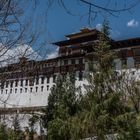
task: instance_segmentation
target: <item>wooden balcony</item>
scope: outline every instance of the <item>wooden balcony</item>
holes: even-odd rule
[[[72,64],[70,65],[64,65],[62,66],[42,68],[42,70],[33,69],[29,71],[29,70],[25,72],[26,71],[19,71],[15,72],[3,73],[0,74],[2,80],[2,76],[3,77],[6,79],[4,80],[9,79],[20,79],[28,77],[35,77],[40,75],[51,76],[57,73],[65,73],[69,72],[82,71],[85,69],[85,64]]]

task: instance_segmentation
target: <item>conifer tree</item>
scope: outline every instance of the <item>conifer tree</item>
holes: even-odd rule
[[[13,128],[7,130],[8,135],[8,139],[11,140],[23,140],[24,139],[24,135],[20,127],[19,121],[18,114],[15,114],[15,116],[13,120]]]
[[[50,95],[48,99],[48,105],[46,111],[46,115],[44,118],[45,126],[47,129],[47,135],[49,140],[75,140],[91,137],[96,137],[97,140],[105,140],[109,139],[114,140],[139,140],[140,138],[139,129],[137,121],[137,117],[136,113],[133,108],[128,105],[125,99],[126,95],[123,83],[126,75],[119,73],[115,70],[115,65],[114,61],[116,57],[116,53],[112,51],[109,35],[109,29],[108,22],[105,21],[101,32],[98,39],[98,43],[93,45],[94,53],[94,60],[90,62],[93,63],[92,68],[87,77],[88,81],[88,86],[85,86],[88,92],[80,97],[82,98],[77,98],[76,94],[75,81],[74,77],[72,79],[67,77],[63,78],[60,76],[57,81],[55,87],[53,87]]]
[[[27,129],[29,136],[29,140],[33,140],[34,136],[35,132],[36,133],[35,129],[35,125],[38,120],[38,116],[37,116],[34,114],[32,114],[32,116],[29,120],[29,129]]]
[[[67,140],[71,139],[70,128],[70,124],[69,119],[76,114],[76,113],[78,109],[77,95],[76,94],[77,89],[75,86],[75,75],[73,74],[69,75],[61,76],[63,75],[58,76],[56,83],[56,84],[52,89],[48,99],[48,105],[46,111],[46,115],[44,119],[46,124],[47,132],[48,139],[53,140]]]
[[[7,140],[8,138],[8,134],[6,129],[6,125],[3,123],[4,124],[0,124],[0,140]]]
[[[133,138],[130,136],[135,135],[136,136],[132,139],[138,139],[138,135],[137,136],[134,134],[137,134],[136,116],[135,114],[127,104],[123,99],[125,94],[123,88],[121,88],[123,83],[122,78],[123,80],[122,75],[117,75],[115,69],[114,65],[115,53],[111,51],[111,47],[109,37],[109,29],[108,22],[105,21],[100,35],[99,36],[99,41],[97,45],[98,46],[94,46],[96,63],[96,67],[93,66],[93,71],[89,73],[89,78],[88,76],[89,84],[87,89],[87,93],[84,97],[83,104],[83,109],[81,115],[81,122],[84,122],[83,131],[83,137],[89,137],[96,136],[98,140],[103,140],[108,139],[106,138],[110,136],[114,137],[111,139],[122,139],[124,140]]]
[[[18,117],[17,113],[14,119],[13,123],[14,131],[13,129],[14,133],[14,137],[16,137],[13,139],[18,140],[20,139],[20,132],[21,134],[20,126],[18,118]]]

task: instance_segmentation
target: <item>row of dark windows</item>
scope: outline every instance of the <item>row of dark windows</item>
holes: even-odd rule
[[[83,58],[79,58],[78,60],[77,58],[78,64],[83,64]],[[72,65],[76,64],[76,59],[71,59],[71,64],[74,64]],[[68,65],[68,61],[70,60],[63,60],[64,64],[64,65]]]
[[[10,87],[13,87],[15,81],[15,86],[15,87],[22,86],[23,86],[24,80],[25,80],[25,86],[29,86],[27,85],[32,86],[34,85],[34,82],[37,86],[39,83],[39,78],[33,79],[34,78],[30,79],[22,79],[19,81],[20,80],[15,80],[13,81],[12,79],[11,81],[1,82],[1,88],[4,88],[4,84],[7,89],[10,84]],[[39,84],[44,84],[45,78],[46,77],[41,77],[41,83]],[[55,82],[56,78],[55,74],[53,77],[53,84]],[[47,77],[47,81],[45,82],[50,83],[50,77]]]
[[[78,64],[83,64],[83,58],[78,58],[80,59],[71,59],[61,60],[61,65],[64,64],[64,65],[68,65],[69,60],[70,62],[70,64],[76,64],[76,60]],[[42,68],[56,66],[60,66],[58,64],[58,60],[57,62],[55,61],[56,62],[51,62],[44,64],[43,64],[39,66],[38,67]]]
[[[69,48],[65,49],[67,48],[62,48],[59,50],[59,54],[62,56],[67,56],[65,55],[69,56],[67,55],[77,54],[81,54],[85,52],[83,49],[71,49],[74,47],[75,48],[77,46],[69,46],[72,48]]]
[[[33,87],[28,88],[30,89],[26,88],[20,88],[19,91],[19,93],[23,93],[23,90],[26,94],[28,90],[31,94],[33,91]],[[15,93],[17,93],[18,91],[17,87],[16,89],[12,90],[14,89],[10,89],[9,93],[7,89],[5,91],[6,94],[10,93],[10,94],[14,92]],[[38,92],[39,91],[39,87],[35,87],[35,92]],[[40,88],[42,93],[44,90],[44,86],[41,86]],[[49,89],[49,85],[47,85],[47,92]],[[4,90],[2,88],[1,93],[2,95]]]
[[[32,86],[41,84],[45,84],[45,77],[41,77],[41,83],[39,83],[39,78],[34,78],[36,79],[31,78],[33,79],[28,79],[14,80],[3,82],[1,82],[1,89],[5,88],[4,87],[4,84],[7,89],[10,84],[11,89],[14,85],[15,82],[15,87],[22,86],[20,87],[25,86],[29,86],[27,85]],[[81,81],[83,80],[83,72],[79,72],[79,79],[78,77],[79,81]],[[48,85],[50,82],[50,77],[47,77],[46,82]],[[57,82],[56,81],[56,75],[54,75],[53,78],[53,83]]]
[[[24,67],[22,69],[26,71],[29,70],[36,68],[39,68],[40,70],[47,67],[54,67],[59,66],[59,60],[57,61],[52,62],[48,62],[41,64],[37,64],[34,66],[29,64],[29,65],[22,66]],[[70,62],[70,64],[76,64],[76,60],[77,62],[77,64],[83,64],[83,58],[79,58],[77,59],[72,59],[60,60],[61,62],[60,66],[61,65],[68,65],[69,63],[67,62]],[[5,68],[3,72],[6,71],[13,71],[13,77],[16,77],[17,75],[17,73],[14,73],[14,69],[17,70],[19,69],[19,66],[14,66],[14,64],[11,68],[9,65],[9,68],[8,66],[6,70]],[[19,73],[20,77],[22,74],[23,73]]]
[[[68,62],[70,61],[70,64],[76,64],[76,60],[78,64],[83,64],[83,58],[78,58],[80,59],[71,59],[61,60],[61,64],[60,65],[64,64],[62,65],[68,65],[69,63]],[[43,63],[42,68],[44,67],[48,67],[47,66],[49,67],[54,66],[59,66],[58,63],[59,62],[53,62],[55,63],[52,62],[50,63],[44,64]]]

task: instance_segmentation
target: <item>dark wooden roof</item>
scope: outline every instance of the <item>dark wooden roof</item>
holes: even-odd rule
[[[88,34],[95,34],[99,31],[95,28],[95,29],[84,28],[80,30],[80,32],[73,33],[68,35],[66,35],[66,37],[71,39],[76,38],[80,38],[78,37],[84,36]]]
[[[82,43],[90,41],[97,40],[97,35],[98,37],[99,31],[97,30],[93,30],[95,31],[91,33],[90,31],[91,34],[87,34],[86,36],[86,34],[83,36],[78,36],[80,37],[73,38],[66,40],[53,43],[54,44],[61,47],[62,46],[66,46],[74,44]]]
[[[66,40],[61,41],[53,43],[54,44],[60,47],[73,45],[88,42],[90,42],[98,39],[99,32],[100,34],[101,32],[95,29],[90,29],[87,28],[80,30],[81,32],[76,33],[65,36],[69,38]],[[132,47],[140,45],[140,37],[127,39],[121,40],[116,41],[108,37],[108,38],[110,41],[112,47],[110,48],[112,49],[116,49],[123,48]]]

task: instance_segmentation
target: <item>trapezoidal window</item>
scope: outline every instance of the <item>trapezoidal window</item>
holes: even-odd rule
[[[32,77],[29,81],[29,86],[33,86],[34,84],[34,79]]]
[[[56,80],[56,75],[54,75],[53,77],[53,81],[55,84]]]
[[[140,49],[133,49],[134,55],[135,65],[139,65],[140,63]]]
[[[28,79],[26,79],[25,82],[25,86],[29,85],[28,84]]]
[[[27,93],[27,88],[25,88],[25,93]]]
[[[36,92],[38,92],[38,87],[36,87]]]
[[[18,80],[16,80],[15,83],[15,87],[19,86],[18,85]]]
[[[140,48],[138,49],[134,49],[133,52],[134,52],[134,56],[140,56]]]
[[[23,86],[23,79],[21,79],[20,84],[20,86]]]
[[[47,92],[49,89],[49,85],[47,85]]]
[[[44,77],[41,77],[41,84],[44,84]]]
[[[41,86],[41,92],[43,92],[43,88],[45,87]]]
[[[9,81],[6,81],[6,89],[8,87],[9,83]]]
[[[10,86],[12,89],[13,85],[13,81],[10,82]]]
[[[50,78],[48,76],[47,78],[47,83],[51,82],[50,81]]]

